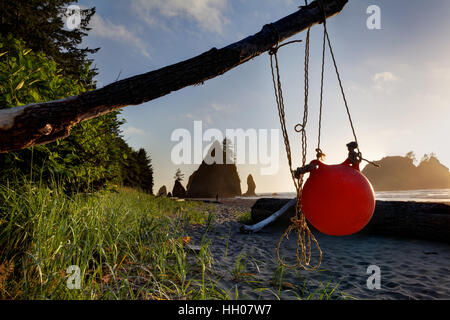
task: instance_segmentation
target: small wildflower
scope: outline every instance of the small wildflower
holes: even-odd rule
[[[107,274],[102,277],[102,281],[104,284],[108,284],[109,283],[111,279],[111,275],[109,274]]]

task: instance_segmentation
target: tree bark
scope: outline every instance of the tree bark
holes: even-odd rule
[[[97,117],[129,105],[139,105],[191,85],[200,84],[207,80],[216,77],[253,58],[269,50],[280,42],[294,35],[323,21],[324,13],[326,18],[332,17],[340,12],[349,0],[322,0],[323,6],[323,12],[316,0],[294,13],[275,22],[264,26],[261,31],[240,41],[220,49],[214,48],[194,58],[157,70],[115,82],[102,88],[62,100],[28,105],[10,109],[0,110],[0,153],[23,149],[32,146],[51,142],[69,135],[71,127],[82,121]]]

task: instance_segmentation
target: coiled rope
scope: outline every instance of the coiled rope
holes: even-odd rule
[[[287,268],[292,268],[301,267],[306,270],[315,270],[319,268],[322,257],[322,252],[317,240],[308,227],[305,216],[301,208],[301,200],[304,173],[297,178],[295,172],[292,167],[292,157],[288,133],[286,128],[284,100],[279,68],[278,49],[289,43],[287,43],[280,46],[276,46],[269,51],[273,84],[278,111],[287,157],[292,179],[297,192],[296,205],[296,214],[291,220],[292,224],[287,229],[281,237],[278,243],[276,250],[277,257],[280,264]],[[306,167],[307,155],[307,140],[306,127],[308,119],[309,85],[310,29],[308,29],[305,43],[304,80],[304,101],[303,118],[302,123],[295,126],[295,131],[301,133],[302,155],[302,165]],[[283,241],[293,230],[297,231],[296,263],[292,265],[285,263],[280,255],[280,248]],[[311,247],[312,243],[316,246],[319,252],[319,261],[315,266],[311,266]]]

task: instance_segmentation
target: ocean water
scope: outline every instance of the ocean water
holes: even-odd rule
[[[391,191],[375,192],[376,200],[393,201],[405,201],[428,202],[440,202],[438,203],[446,202],[450,203],[450,189],[433,189],[429,190],[418,190],[396,191]],[[264,193],[258,194],[258,196],[252,198],[264,198],[268,197],[275,198],[295,198],[295,192],[282,192],[277,194],[269,193]]]

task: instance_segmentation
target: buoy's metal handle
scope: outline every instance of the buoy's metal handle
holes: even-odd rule
[[[353,163],[350,158],[348,158],[340,165],[345,165],[355,169],[359,171],[360,171],[360,167],[358,161],[357,163]]]
[[[295,170],[294,175],[296,179],[299,179],[301,175],[308,173],[312,174],[321,168],[327,167],[328,165],[324,163],[319,160],[312,160],[309,164],[304,166],[305,167],[300,167]],[[358,171],[360,171],[359,163],[354,163],[349,159],[351,158],[348,158],[342,163],[338,165],[342,165],[350,167]]]
[[[299,179],[301,175],[303,175],[307,173],[310,173],[314,171],[318,168],[318,164],[315,162],[318,160],[313,160],[315,161],[311,161],[309,164],[302,167],[297,168],[294,172],[294,177],[297,179]]]

